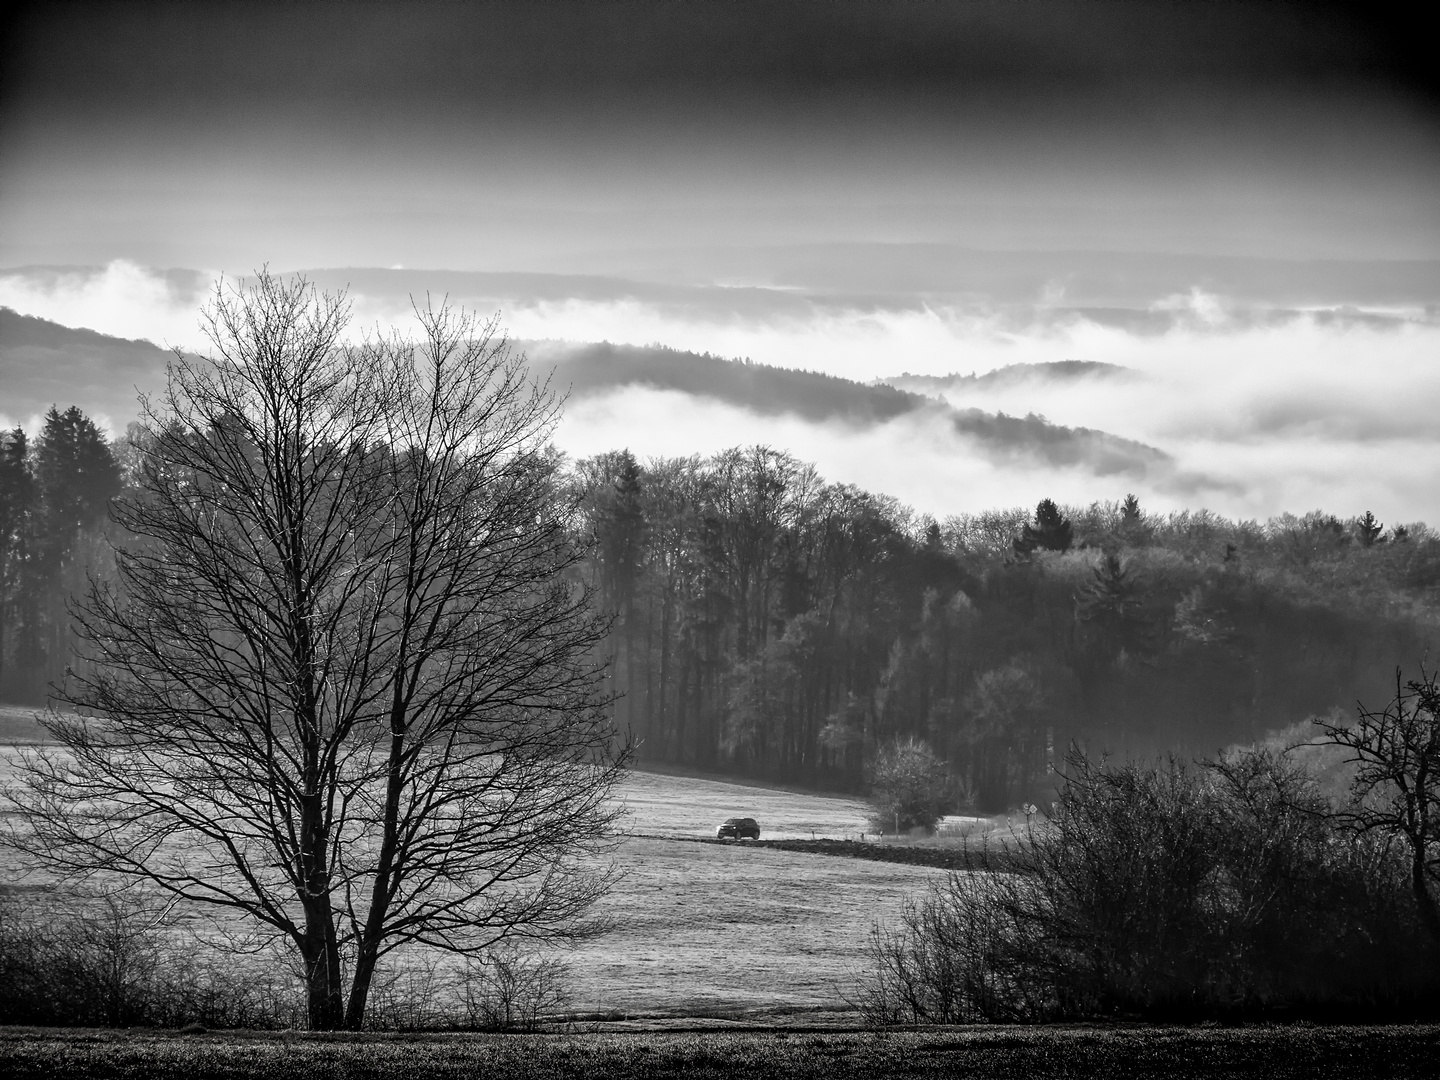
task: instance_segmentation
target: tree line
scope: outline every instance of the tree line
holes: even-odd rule
[[[1438,638],[1434,591],[1440,584],[1440,541],[1421,524],[1387,528],[1368,513],[1346,520],[1320,512],[1259,522],[1230,520],[1205,511],[1152,515],[1136,499],[956,515],[940,521],[917,515],[893,499],[822,479],[815,468],[773,448],[758,446],[643,463],[624,450],[577,462],[572,472],[593,544],[585,572],[616,619],[610,638],[617,720],[636,734],[641,758],[843,790],[864,790],[881,751],[915,739],[947,763],[956,804],[993,812],[1048,791],[1054,764],[1072,741],[1124,756],[1170,749],[1207,753],[1377,693],[1400,657],[1420,659]]]
[[[570,525],[589,553],[576,570],[615,619],[598,655],[610,658],[615,719],[635,736],[640,759],[840,790],[864,790],[882,748],[917,739],[947,764],[956,804],[997,811],[1043,795],[1056,759],[1072,741],[1121,755],[1175,749],[1206,753],[1378,693],[1397,658],[1421,659],[1436,640],[1440,540],[1421,524],[1386,526],[1367,512],[1347,520],[1321,513],[1238,522],[1204,511],[1153,515],[1132,498],[1065,508],[1045,499],[1038,506],[928,519],[888,497],[824,480],[815,468],[778,449],[756,446],[643,463],[626,450],[572,462],[554,496],[580,507]],[[34,441],[15,429],[0,439],[0,698],[41,704],[72,665],[66,599],[83,592],[87,576],[111,573],[100,538],[135,451],[127,436],[109,444],[93,422],[74,408],[51,411]]]
[[[105,573],[105,552],[99,541],[107,523],[109,502],[120,493],[124,482],[125,444],[109,442],[96,424],[74,405],[61,412],[53,406],[47,413],[38,436],[32,441],[21,428],[0,432],[0,700],[41,704],[52,684],[62,684],[72,651],[68,632],[67,599],[84,591],[87,573]]]

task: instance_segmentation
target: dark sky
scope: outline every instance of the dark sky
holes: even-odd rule
[[[6,9],[0,45],[0,304],[65,325],[197,347],[196,309],[216,274],[307,269],[325,287],[351,286],[358,326],[398,324],[427,289],[503,320],[517,338],[665,345],[866,380],[909,371],[935,376],[1078,358],[1120,364],[1141,374],[1121,387],[1021,387],[952,403],[1108,432],[1164,450],[1179,471],[1137,493],[1156,508],[1195,505],[1255,516],[1314,508],[1435,520],[1440,481],[1433,403],[1440,392],[1440,106],[1430,29],[1407,6],[1151,0],[1136,2],[814,3],[230,4],[23,4]],[[628,444],[638,454],[688,454],[753,440],[787,447],[831,477],[895,495],[937,513],[1040,499],[1120,498],[1124,490],[1084,469],[998,462],[965,433],[921,417],[859,429],[766,414],[701,395],[629,388],[575,402],[558,439],[577,456]],[[110,419],[123,427],[131,383],[126,375]],[[1208,494],[1180,486],[1177,476],[1218,477]],[[69,385],[37,360],[44,385]]]
[[[1371,4],[1147,3],[982,3],[64,4],[15,5],[6,16],[0,113],[0,265],[97,263],[121,256],[149,264],[238,269],[255,265],[414,265],[663,275],[699,250],[825,242],[941,242],[987,248],[1137,250],[1310,257],[1433,257],[1440,254],[1440,99],[1428,77],[1422,28]]]

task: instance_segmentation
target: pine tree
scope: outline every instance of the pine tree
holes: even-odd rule
[[[27,463],[28,442],[24,430],[18,428],[0,433],[0,685],[3,685],[9,644],[7,631],[13,616],[12,607],[20,575],[28,518],[33,508],[34,484]]]
[[[1045,498],[1037,506],[1033,524],[1025,524],[1021,536],[1012,542],[1016,555],[1027,556],[1038,548],[1062,552],[1069,550],[1073,542],[1073,530],[1071,522],[1063,516],[1057,505],[1051,499]]]
[[[1362,518],[1357,521],[1357,529],[1362,546],[1368,548],[1376,542],[1383,530],[1383,524],[1376,519],[1371,511],[1367,510]]]

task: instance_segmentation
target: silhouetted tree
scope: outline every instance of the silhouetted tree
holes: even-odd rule
[[[1013,543],[1015,553],[1022,556],[1027,555],[1038,549],[1062,552],[1069,550],[1073,541],[1073,531],[1071,522],[1065,518],[1054,502],[1047,498],[1037,505],[1033,523],[1028,523],[1023,527],[1021,535]]]
[[[27,439],[23,429],[18,428],[0,433],[0,685],[4,685],[9,644],[6,631],[11,624],[15,595],[21,579],[21,566],[25,536],[34,498],[34,485],[27,463]]]
[[[408,944],[470,957],[509,937],[566,935],[605,887],[593,860],[618,810],[607,797],[620,767],[593,652],[605,628],[568,572],[581,557],[568,532],[570,507],[557,496],[558,457],[545,448],[559,406],[489,325],[446,309],[418,311],[423,337],[340,345],[349,310],[343,299],[265,274],[233,296],[220,290],[207,312],[213,357],[203,365],[179,356],[142,448],[142,496],[118,505],[117,520],[145,542],[120,552],[118,586],[99,585],[77,613],[79,635],[94,666],[62,699],[82,713],[46,721],[61,749],[28,754],[9,796],[10,841],[57,872],[82,877],[100,870],[145,882],[179,899],[240,914],[288,941],[300,958],[313,1028],[361,1027],[377,963]]]
[[[1405,683],[1397,667],[1395,696],[1380,712],[1359,707],[1357,723],[1347,726],[1321,718],[1315,721],[1330,742],[1347,750],[1356,769],[1351,788],[1351,803],[1340,816],[1357,831],[1382,833],[1400,837],[1409,848],[1411,888],[1423,920],[1436,942],[1440,944],[1440,908],[1433,893],[1440,874],[1440,768],[1440,683],[1435,672],[1421,671],[1419,678]]]
[[[1372,512],[1367,510],[1362,518],[1357,521],[1357,530],[1363,547],[1371,547],[1382,534],[1384,527],[1374,516]]]

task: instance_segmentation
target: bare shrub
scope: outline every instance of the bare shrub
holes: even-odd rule
[[[385,1030],[410,1031],[456,1026],[459,1019],[442,993],[445,981],[444,975],[434,959],[418,962],[411,960],[403,967],[377,972],[371,991],[371,1002],[366,1014],[365,1027],[370,1030]]]
[[[1202,768],[1177,761],[1112,766],[1072,753],[1065,785],[1050,817],[975,855],[973,866],[906,908],[898,930],[873,932],[870,971],[862,987],[860,1005],[874,1022],[951,1022],[977,1020],[1050,1020],[1119,1015],[1174,1019],[1273,1014],[1392,1015],[1395,1009],[1424,1010],[1436,991],[1436,956],[1408,888],[1408,869],[1402,845],[1343,829],[1306,772],[1280,751],[1260,750],[1229,755]]]
[[[563,961],[509,943],[492,950],[483,960],[467,962],[461,981],[465,1026],[478,1029],[534,1031],[545,1016],[562,1011],[571,1002],[567,986],[568,967]]]
[[[11,896],[0,903],[0,1022],[68,1026],[177,1026],[193,1022],[214,1028],[270,1028],[295,1026],[305,1020],[304,1002],[291,982],[258,964],[237,966],[234,955],[188,940],[170,924],[171,908],[133,894],[119,893],[93,897],[49,898],[49,903],[24,906]]]
[[[1010,921],[1015,905],[1000,902],[1002,892],[1026,884],[984,873],[963,872],[931,886],[926,896],[906,902],[898,929],[872,928],[868,951],[873,968],[861,981],[856,1005],[869,1022],[879,1024],[948,1023],[1033,1020],[1047,1013],[1044,987],[1028,985],[1021,977],[1025,965],[1015,963],[1014,944],[1024,937],[1024,928]]]

